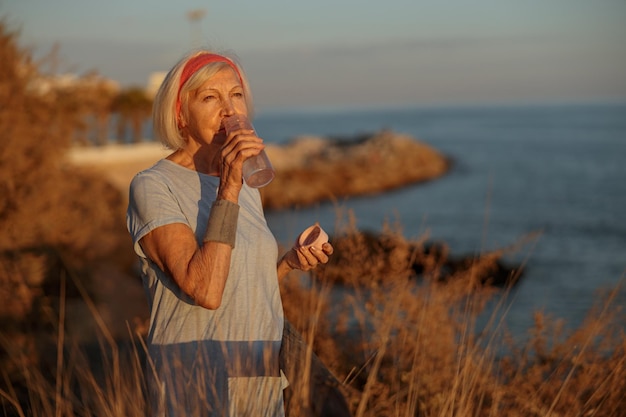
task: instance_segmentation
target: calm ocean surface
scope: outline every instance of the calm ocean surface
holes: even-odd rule
[[[505,323],[514,333],[523,334],[532,323],[532,312],[539,310],[564,319],[570,327],[578,326],[592,304],[598,289],[615,287],[626,271],[626,104],[614,104],[445,107],[430,108],[422,107],[375,110],[275,111],[258,115],[254,123],[260,135],[269,143],[283,143],[300,134],[347,136],[376,131],[385,128],[407,133],[429,144],[454,160],[452,171],[441,179],[373,197],[347,199],[341,203],[341,208],[354,210],[359,229],[380,231],[385,221],[399,222],[406,237],[415,238],[427,232],[432,240],[445,241],[454,255],[473,254],[510,245],[529,233],[542,232],[533,244],[524,245],[510,260],[527,262],[525,274],[513,294],[511,307]],[[320,204],[311,208],[267,213],[268,223],[281,243],[290,244],[299,231],[318,220],[326,230],[333,231],[338,211],[332,204]],[[626,299],[623,291],[617,303],[624,306]]]

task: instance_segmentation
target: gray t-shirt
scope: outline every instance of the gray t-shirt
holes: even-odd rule
[[[150,358],[147,370],[154,416],[234,416],[239,415],[284,416],[282,390],[286,382],[279,369],[278,360],[284,321],[276,270],[277,244],[264,218],[259,191],[244,185],[239,196],[239,212],[235,247],[232,253],[230,269],[220,308],[211,311],[195,304],[178,286],[171,277],[146,258],[139,244],[140,239],[155,228],[172,223],[186,224],[194,231],[197,241],[201,245],[212,203],[216,199],[219,178],[202,174],[165,159],[133,177],[130,188],[127,225],[141,263],[142,276],[151,311],[148,338]]]

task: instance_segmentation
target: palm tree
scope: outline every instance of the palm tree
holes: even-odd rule
[[[111,105],[111,111],[119,116],[117,127],[117,138],[119,143],[124,143],[127,125],[130,121],[133,143],[139,143],[142,139],[142,127],[144,122],[150,116],[152,107],[152,101],[143,89],[138,87],[131,87],[121,91],[115,98]]]
[[[111,112],[112,104],[118,92],[116,85],[104,80],[103,81],[96,83],[94,87],[95,90],[93,96],[92,109],[95,134],[94,139],[96,145],[106,145],[109,138],[109,123],[111,116]]]

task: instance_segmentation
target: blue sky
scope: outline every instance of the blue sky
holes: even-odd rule
[[[626,1],[622,0],[438,0],[308,0],[211,1],[169,0],[0,0],[0,13],[11,26],[21,30],[20,42],[40,56],[56,43],[60,46],[58,70],[83,73],[94,70],[125,85],[145,85],[150,72],[166,70],[200,40],[202,45],[236,51],[248,73],[258,109],[300,106],[364,106],[531,102],[626,99]],[[207,11],[204,18],[192,25],[186,13],[199,9]]]

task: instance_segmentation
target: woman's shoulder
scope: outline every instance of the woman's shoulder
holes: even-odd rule
[[[216,189],[219,185],[219,178],[205,175],[184,167],[168,159],[161,159],[152,166],[136,174],[131,181],[130,185],[131,193],[138,190],[153,191],[159,190],[170,193],[178,194],[195,195],[202,192],[207,193],[211,190]]]
[[[134,175],[130,183],[130,189],[143,188],[147,185],[152,184],[167,184],[169,180],[174,174],[171,172],[173,167],[169,165],[176,165],[165,159],[161,159],[155,163],[150,167],[139,172]]]
[[[141,181],[153,179],[164,180],[162,179],[174,177],[180,175],[184,172],[184,168],[171,161],[167,159],[161,159],[153,164],[152,166],[137,173],[134,176],[131,183],[137,181]]]

